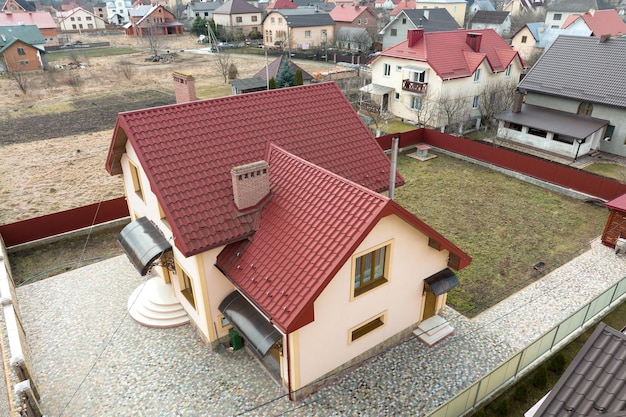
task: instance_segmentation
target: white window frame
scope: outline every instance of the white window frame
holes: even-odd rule
[[[508,65],[505,71],[505,75],[506,77],[510,77],[512,72],[512,63]]]
[[[474,81],[475,83],[479,83],[480,82],[481,74],[481,68],[477,68],[477,69],[474,74]]]
[[[478,109],[480,104],[480,97],[481,96],[477,95],[473,97],[472,108],[474,109]]]

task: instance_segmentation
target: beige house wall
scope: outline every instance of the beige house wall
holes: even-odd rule
[[[297,357],[292,358],[296,377],[292,382],[292,388],[297,389],[314,381],[321,376],[337,368],[366,351],[392,337],[408,327],[414,326],[420,320],[422,309],[423,279],[446,268],[448,252],[436,250],[428,246],[428,237],[412,227],[393,214],[382,219],[356,250],[355,255],[341,269],[315,302],[315,321],[299,330]],[[390,244],[388,282],[357,297],[353,297],[353,261],[358,256],[384,244]],[[350,339],[351,330],[361,325],[383,313],[385,324],[353,342]]]
[[[540,48],[536,48],[535,45],[536,41],[528,27],[523,27],[518,33],[513,36],[511,40],[511,44],[512,48],[518,52],[522,57],[522,58],[527,59],[536,52],[540,50]],[[525,42],[523,42],[524,36],[525,38]]]
[[[59,22],[60,31],[90,31],[103,30],[106,26],[105,21],[90,13],[84,10],[79,10]]]
[[[272,12],[268,14],[263,23],[264,46],[269,47],[273,46],[276,41],[283,41],[283,48],[300,49],[306,49],[315,48],[321,46],[326,42],[327,45],[331,45],[334,38],[334,25],[317,26],[290,28],[282,14],[278,12]]]
[[[228,14],[219,14],[213,13],[212,17],[215,23],[222,26],[226,29],[232,31],[234,35],[240,35],[247,36],[255,27],[258,32],[262,31],[263,23],[262,12],[256,13]],[[237,22],[237,17],[241,17],[241,22]],[[252,20],[256,17],[256,21]]]
[[[436,8],[445,8],[460,26],[464,28],[464,22],[466,9],[467,5],[465,1],[459,1],[452,3],[443,2],[439,1],[427,1],[417,0],[415,9]]]

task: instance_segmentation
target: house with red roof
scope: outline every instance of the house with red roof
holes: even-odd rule
[[[619,36],[626,35],[626,22],[623,21],[614,8],[607,10],[594,10],[588,11],[581,15],[575,14],[568,16],[562,26],[563,29],[572,28],[582,28],[591,30],[591,36],[595,36],[599,37],[603,35]]]
[[[268,11],[276,9],[294,9],[298,7],[298,5],[292,1],[290,0],[275,0],[271,2],[270,2],[266,9]]]
[[[378,30],[378,18],[375,12],[369,6],[353,5],[347,5],[341,4],[334,8],[329,13],[330,17],[334,20],[336,32],[345,27],[351,28],[364,29],[369,33],[371,40],[375,40]]]
[[[163,6],[155,3],[151,5],[139,5],[128,10],[129,18],[129,22],[124,25],[125,35],[140,37],[153,36],[162,36],[178,34],[183,34],[184,27],[182,23],[178,22],[174,14]]]
[[[56,23],[49,12],[5,12],[0,14],[0,27],[13,26],[25,26],[36,25],[44,39],[46,45],[54,45],[58,44],[57,29]]]
[[[105,167],[111,175],[122,175],[132,221],[120,234],[120,242],[139,273],[154,275],[131,303],[131,316],[142,324],[165,327],[183,322],[178,312],[193,324],[203,338],[217,348],[228,341],[235,350],[242,342],[289,394],[290,399],[300,399],[325,382],[327,377],[395,344],[425,323],[431,323],[421,336],[429,344],[452,331],[438,313],[445,304],[447,291],[459,283],[454,271],[469,265],[471,258],[451,242],[380,192],[387,189],[391,171],[388,159],[335,83],[321,83],[119,113]],[[184,90],[194,79],[187,74],[177,74],[176,88]],[[158,320],[158,305],[176,316]],[[195,99],[189,92],[179,96]]]
[[[369,93],[379,113],[389,113],[416,124],[440,128],[456,124],[480,123],[484,113],[481,103],[503,94],[512,94],[525,65],[519,54],[510,47],[507,42],[492,29],[427,32],[422,28],[407,30],[407,40],[387,48],[370,62],[372,73],[372,83],[362,88],[363,92]]]

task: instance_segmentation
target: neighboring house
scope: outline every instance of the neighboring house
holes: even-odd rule
[[[286,54],[283,54],[257,72],[253,77],[228,81],[231,85],[233,95],[249,93],[268,89],[268,80],[273,78],[276,80],[281,67],[288,58]],[[295,75],[296,71],[300,70],[302,74],[303,84],[304,85],[310,84],[313,76],[301,68],[291,60],[289,60],[289,65],[291,72]]]
[[[572,25],[565,29],[557,29],[549,28],[544,22],[536,22],[527,24],[514,34],[511,40],[511,45],[525,60],[536,61],[543,52],[545,50],[551,46],[558,36],[564,35],[588,37],[592,35],[591,30],[584,26],[582,27],[576,25]]]
[[[131,0],[106,0],[106,4],[108,20],[110,24],[122,26],[130,22],[129,16],[132,9],[133,9]]]
[[[577,14],[583,14],[590,11],[613,8],[612,6],[600,0],[551,0],[548,5],[545,20],[546,25],[551,28],[561,28],[564,23],[570,15]]]
[[[106,26],[106,21],[90,12],[82,8],[76,8],[71,10],[59,12],[57,14],[57,22],[60,32],[84,32],[105,30]]]
[[[0,11],[5,12],[36,12],[36,6],[34,1],[22,0],[6,0],[1,10]]]
[[[54,45],[58,44],[57,29],[56,23],[49,12],[6,12],[4,13],[0,13],[0,27],[9,26],[19,26],[23,25],[28,26],[33,25],[37,26],[41,35],[44,39],[46,45]]]
[[[36,25],[21,25],[19,26],[4,26],[0,27],[0,56],[2,59],[2,66],[6,72],[26,72],[46,69],[48,65],[45,55],[44,40]]]
[[[589,29],[591,32],[591,36],[599,37],[603,35],[619,36],[626,35],[626,21],[625,23],[614,8],[610,10],[601,10],[585,12],[583,15],[569,15],[562,26],[563,29],[574,28]]]
[[[112,176],[122,174],[132,220],[119,237],[123,247],[142,276],[150,270],[161,287],[176,297],[203,339],[217,348],[229,338],[235,348],[239,346],[238,332],[247,346],[295,401],[317,388],[320,380],[399,342],[427,318],[440,323],[442,319],[437,314],[445,304],[447,291],[459,282],[449,267],[460,270],[471,262],[470,256],[380,192],[388,187],[390,162],[335,83],[320,83],[129,112],[119,113],[105,167]]]
[[[518,89],[525,97],[525,104],[516,106],[498,116],[499,122],[498,136],[530,146],[573,158],[598,150],[626,157],[626,96],[624,92],[624,81],[626,77],[626,39],[619,38],[559,36],[519,84]]]
[[[124,25],[126,35],[138,37],[156,36],[177,35],[183,34],[183,24],[177,21],[174,14],[161,5],[155,4],[153,5],[145,5],[134,8],[129,11],[130,22]]]
[[[372,8],[358,5],[354,6],[342,5],[336,7],[329,12],[330,17],[334,20],[336,32],[342,28],[349,28],[366,29],[369,35],[370,43],[376,39],[378,31],[378,17]]]
[[[380,113],[389,112],[397,117],[422,125],[440,127],[456,124],[466,124],[470,120],[477,124],[481,121],[482,107],[490,104],[485,102],[514,89],[525,65],[519,55],[492,29],[474,30],[461,30],[442,32],[427,32],[419,28],[408,30],[407,40],[385,50],[370,63],[372,74],[372,83],[361,90],[370,94]]]
[[[279,45],[286,49],[296,50],[297,49],[304,50],[332,45],[334,41],[335,31],[335,23],[329,14],[317,8],[299,8],[297,9],[283,9],[271,11],[265,18],[263,22],[264,40],[264,46],[269,47]]]
[[[505,11],[486,11],[480,10],[475,13],[469,24],[470,29],[492,29],[501,36],[508,36],[511,30],[511,17],[509,12]]]
[[[545,10],[545,0],[509,0],[504,6],[502,10],[510,12],[512,16],[531,15],[537,15]]]
[[[213,11],[213,19],[216,25],[220,26],[226,31],[228,39],[242,39],[252,33],[260,33],[262,29],[263,14],[262,10],[250,4],[244,0],[229,0]]]
[[[625,399],[624,376],[626,372],[626,335],[600,322],[588,339],[549,393],[523,415],[527,417],[590,417],[595,416],[618,417],[626,415],[625,408]]]
[[[231,86],[231,94],[234,95],[244,94],[266,90],[268,89],[267,80],[257,77],[252,77],[250,78],[240,78],[228,81]]]
[[[271,2],[270,2],[266,9],[267,13],[271,10],[282,9],[294,9],[298,7],[298,4],[290,0],[275,0]]]
[[[467,2],[468,8],[468,13],[470,16],[474,14],[479,11],[494,11],[496,10],[490,0],[470,0]]]
[[[396,5],[403,0],[375,0],[375,1],[374,5],[375,9],[381,9],[389,11],[389,10],[393,10]]]
[[[203,18],[201,19],[211,20],[212,18],[213,11],[220,7],[223,3],[220,1],[192,1],[187,4],[185,12],[186,18],[193,20],[198,17]]]
[[[467,5],[465,0],[416,0],[416,9],[422,9],[445,8],[461,27],[465,26],[464,25],[464,21],[466,12],[466,7]]]
[[[436,9],[423,9],[405,10],[401,11],[399,15],[383,28],[380,33],[382,36],[383,50],[406,40],[407,38],[407,31],[410,29],[423,28],[425,32],[432,32],[456,30],[461,28],[447,10],[442,8]]]
[[[616,248],[616,244],[618,243],[618,239],[622,239],[626,244],[626,194],[625,194],[606,203],[605,205],[610,211],[601,239],[602,243],[610,247],[611,247],[621,250],[624,248]]]
[[[389,14],[392,19],[396,17],[401,11],[406,10],[412,10],[416,9],[416,1],[414,0],[402,0],[397,3],[393,9]]]
[[[342,27],[335,30],[335,45],[338,49],[355,53],[359,53],[366,52],[371,50],[374,42],[370,33],[366,28]]]
[[[98,3],[93,6],[93,14],[106,22],[109,22],[108,11],[105,1],[100,3]]]

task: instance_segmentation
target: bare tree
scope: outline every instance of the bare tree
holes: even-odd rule
[[[159,56],[159,50],[161,46],[161,38],[156,27],[154,26],[152,22],[149,22],[145,28],[144,27],[143,37],[149,49],[151,56]],[[138,29],[141,30],[141,28]]]
[[[18,60],[12,57],[8,59],[0,56],[0,67],[3,67],[5,71],[11,79],[13,79],[22,93],[26,94],[28,89],[28,85],[26,72],[20,69],[21,65]]]
[[[444,126],[445,126],[448,131],[453,130],[449,133],[462,133],[463,127],[463,123],[467,120],[469,115],[466,104],[467,98],[462,96],[460,92],[455,94],[445,94],[440,96],[438,104],[439,110],[439,123]]]
[[[213,65],[222,76],[224,80],[224,84],[228,82],[229,71],[232,63],[232,58],[230,52],[226,50],[216,47],[216,51],[213,57]]]
[[[431,126],[438,113],[438,103],[428,99],[426,96],[421,97],[417,96],[408,96],[409,103],[402,103],[409,108],[415,117],[414,121],[416,122],[417,127],[424,127]]]
[[[512,106],[516,87],[516,83],[512,80],[509,81],[493,82],[486,83],[479,96],[479,111],[481,115],[482,123],[485,129],[491,128],[495,115],[511,107]]]
[[[131,80],[131,79],[133,75],[132,63],[130,61],[126,60],[121,60],[118,62],[118,66],[120,74],[127,80]]]

